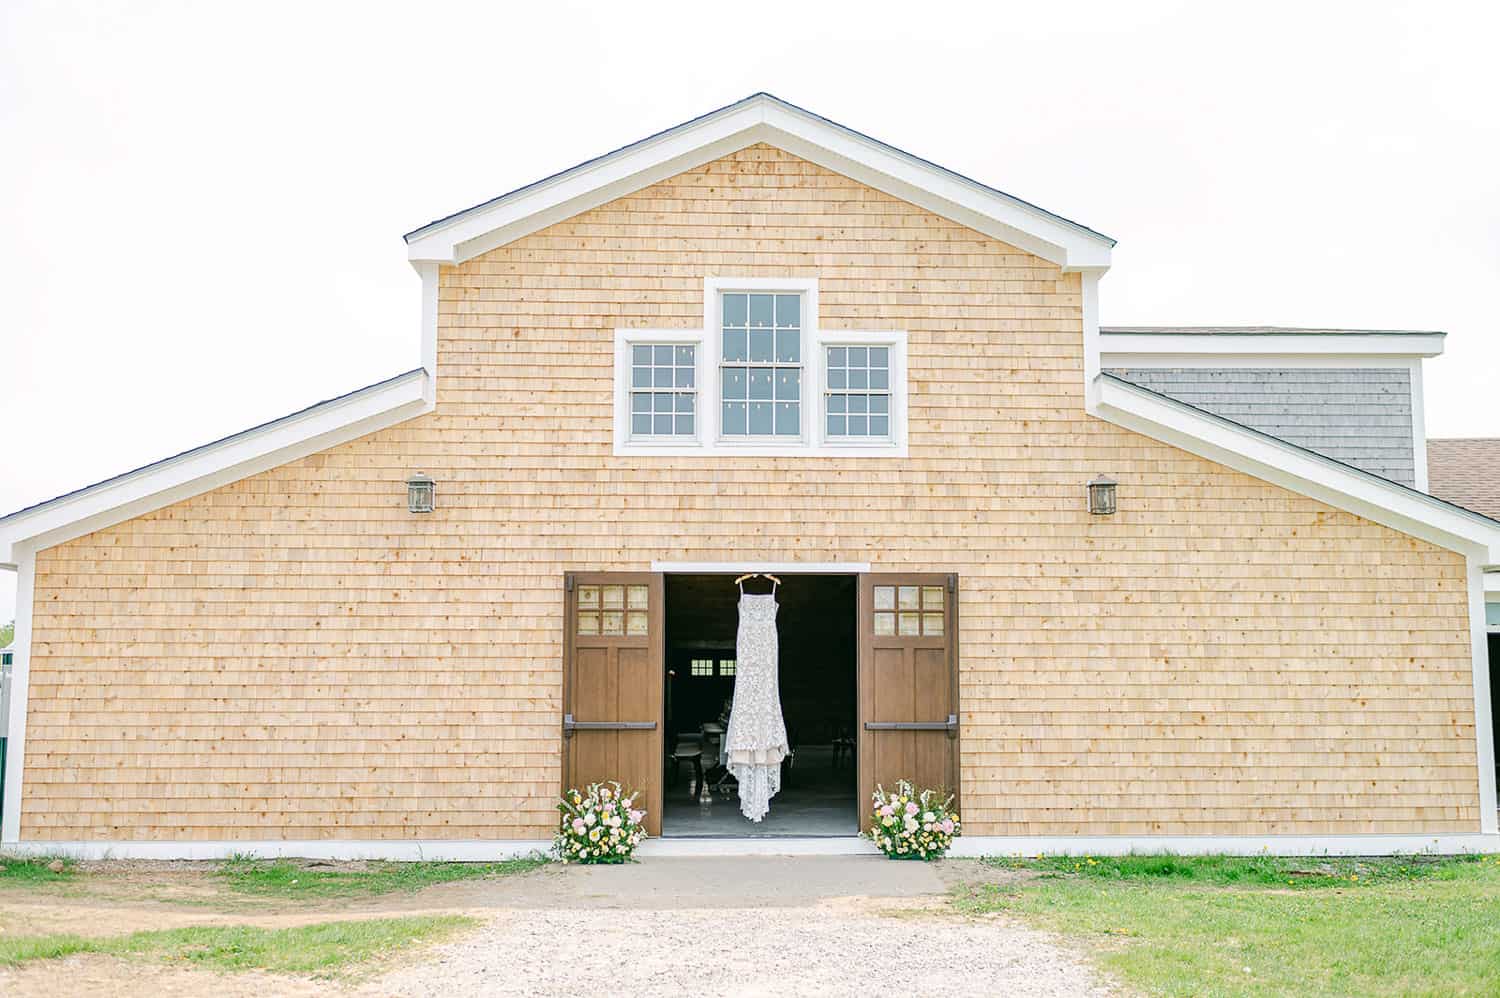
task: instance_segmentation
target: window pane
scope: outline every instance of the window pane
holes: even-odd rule
[[[768,402],[754,402],[750,404],[749,423],[749,431],[751,435],[771,435],[773,427],[772,412],[772,404]]]
[[[777,400],[794,401],[800,400],[801,369],[792,368],[790,369],[778,369],[776,373],[776,396]]]
[[[846,356],[847,350],[843,347],[831,347],[828,351],[828,365],[830,368],[835,367],[844,367],[846,364]]]
[[[877,610],[890,610],[895,608],[895,588],[891,586],[875,586],[874,591],[874,605]]]
[[[731,329],[725,328],[724,333],[723,360],[728,361],[742,361],[747,359],[746,330],[742,329]]]
[[[726,435],[744,435],[747,431],[746,402],[725,402],[722,407],[722,432]]]
[[[863,347],[850,347],[848,350],[848,358],[849,366],[854,367],[864,367],[867,363],[867,348]]]
[[[773,358],[773,332],[768,329],[751,329],[749,335],[749,359],[753,361],[770,362]]]
[[[630,585],[627,591],[627,606],[631,609],[646,609],[648,605],[649,593],[648,587],[644,585]]]
[[[888,348],[884,347],[871,347],[869,350],[869,365],[871,368],[882,367],[888,367]]]
[[[885,414],[888,412],[889,396],[885,395],[875,395],[873,394],[869,396],[869,411],[873,414]]]
[[[654,369],[654,387],[672,387],[674,384],[674,372],[672,367],[668,366],[661,366]]]
[[[827,432],[829,436],[843,436],[847,434],[847,422],[846,417],[839,415],[834,415],[830,414],[827,418],[827,423],[828,427]]]
[[[640,366],[632,368],[632,387],[639,388],[647,388],[651,387],[652,381],[652,369],[648,366]]]
[[[648,345],[635,345],[632,349],[632,363],[635,365],[650,365],[652,356],[652,348]]]
[[[848,435],[853,436],[863,436],[867,435],[867,417],[862,415],[850,415],[848,418]]]
[[[840,414],[846,412],[846,396],[839,394],[828,396],[828,412]]]
[[[849,380],[848,387],[855,389],[863,389],[867,387],[868,371],[862,368],[851,368],[848,373]]]
[[[877,389],[887,389],[889,386],[889,373],[886,369],[878,368],[872,368],[869,372],[869,387]]]
[[[800,434],[800,404],[795,402],[776,402],[776,427],[775,431],[777,435],[790,435],[795,436]]]
[[[772,398],[772,368],[751,368],[750,372],[749,385],[749,397],[753,400],[768,400]]]
[[[672,346],[668,345],[656,345],[654,348],[654,361],[656,365],[663,366],[670,366],[673,362],[674,351]]]
[[[651,431],[651,417],[649,413],[637,413],[632,416],[631,433],[637,435],[649,435]]]
[[[842,389],[847,387],[847,374],[846,370],[841,368],[835,369],[830,368],[827,373],[829,389]]]
[[[685,386],[689,388],[694,387],[695,379],[695,369],[690,366],[686,367],[678,367],[676,370],[676,386],[680,388]]]
[[[895,614],[890,612],[875,612],[874,617],[874,634],[884,636],[890,636],[895,634],[896,627],[895,622]]]
[[[671,435],[673,426],[673,418],[669,415],[657,415],[653,417],[653,433],[659,435]]]
[[[742,368],[726,368],[723,372],[723,399],[747,399],[748,383],[746,369]]]
[[[692,414],[694,411],[695,396],[690,393],[678,393],[676,397],[676,412],[680,414]]]
[[[789,294],[776,296],[776,314],[775,319],[777,327],[800,327],[800,309],[801,295]]]
[[[675,420],[677,434],[691,436],[694,432],[694,417],[691,415],[678,415]]]
[[[674,394],[662,392],[653,394],[653,408],[655,412],[660,413],[664,412],[669,413],[673,411],[674,405]]]
[[[638,413],[649,412],[651,408],[651,394],[642,392],[632,393],[632,411]]]
[[[870,435],[885,437],[890,435],[888,416],[869,416],[869,423]]]
[[[861,394],[852,394],[848,396],[848,409],[850,413],[863,413],[867,411],[868,397]]]
[[[919,606],[919,591],[917,586],[900,586],[898,589],[898,607],[903,610],[910,609],[917,609]]]
[[[681,345],[676,348],[675,362],[680,366],[692,367],[695,362],[695,347],[691,345]]]
[[[725,294],[723,298],[723,326],[743,326],[747,324],[747,294]]]
[[[750,315],[749,325],[769,327],[773,324],[773,296],[768,294],[751,294],[750,299],[749,311]]]
[[[794,330],[777,330],[776,335],[776,353],[775,358],[778,363],[800,363],[800,331]]]

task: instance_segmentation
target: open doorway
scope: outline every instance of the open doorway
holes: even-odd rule
[[[856,577],[844,575],[785,575],[777,592],[781,706],[792,753],[782,768],[782,786],[761,823],[750,822],[741,815],[735,785],[718,764],[722,732],[735,682],[739,593],[731,575],[667,575],[665,582],[665,706],[663,835],[669,836],[848,836],[858,831],[856,747],[857,693]],[[769,584],[759,578],[746,584],[747,591],[769,591]]]

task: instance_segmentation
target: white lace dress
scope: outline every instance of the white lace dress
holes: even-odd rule
[[[779,660],[776,621],[777,605],[774,594],[742,594],[740,598],[734,695],[724,745],[727,767],[737,780],[742,814],[753,822],[760,822],[769,809],[769,801],[781,788],[781,764],[789,750],[779,695]]]

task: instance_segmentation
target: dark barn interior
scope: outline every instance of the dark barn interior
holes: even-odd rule
[[[731,575],[669,575],[666,579],[666,801],[663,830],[666,835],[847,835],[856,831],[854,736],[856,719],[856,579],[852,576],[785,575],[776,591],[782,711],[794,757],[783,767],[783,788],[765,819],[756,825],[740,816],[733,780],[721,781],[718,763],[722,725],[734,687],[739,592]],[[746,592],[769,592],[772,585],[762,577],[745,582]],[[706,804],[698,777],[700,766],[711,787]]]

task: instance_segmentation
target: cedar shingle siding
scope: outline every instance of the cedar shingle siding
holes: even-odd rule
[[[24,839],[533,838],[549,835],[560,779],[563,571],[647,569],[652,560],[872,561],[878,570],[959,573],[963,818],[970,834],[1475,832],[1480,824],[1465,569],[1460,556],[1084,414],[1080,276],[780,151],[756,145],[442,271],[436,412],[39,553],[37,565]],[[818,276],[825,328],[909,330],[910,459],[616,457],[611,454],[613,329],[700,325],[704,275]],[[419,468],[438,480],[437,511],[419,517],[406,512],[404,478]],[[1090,517],[1083,484],[1100,471],[1119,479],[1119,514]]]
[[[1403,369],[1331,368],[1262,369],[1130,368],[1109,372],[1131,382],[1407,486],[1415,486],[1410,371]]]

